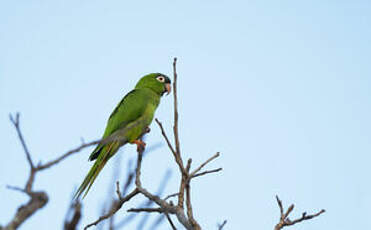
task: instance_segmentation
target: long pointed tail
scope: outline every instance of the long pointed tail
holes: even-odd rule
[[[112,142],[103,147],[103,148],[97,159],[94,164],[89,171],[87,175],[74,196],[75,199],[77,199],[82,195],[80,194],[84,193],[83,198],[86,196],[92,185],[100,172],[111,156],[117,151],[119,147],[119,143],[117,142]]]

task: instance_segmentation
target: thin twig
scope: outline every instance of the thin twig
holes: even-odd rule
[[[128,171],[127,169],[127,178],[122,190],[122,195],[126,195],[127,192],[129,187],[132,183],[135,175],[135,170],[131,171],[132,160],[129,160],[127,167]]]
[[[139,193],[138,189],[134,189],[133,191],[126,196],[124,197],[120,200],[119,201],[117,205],[114,209],[111,209],[109,213],[100,217],[95,221],[85,226],[84,229],[85,230],[92,226],[94,226],[96,225],[103,220],[104,220],[110,217],[116,213],[122,206],[124,203],[128,201]]]
[[[32,170],[34,168],[34,164],[33,164],[31,156],[24,139],[22,133],[20,129],[20,123],[19,121],[20,113],[17,112],[14,119],[10,113],[9,116],[10,120],[16,129],[18,136],[23,148],[27,158],[27,160]]]
[[[282,202],[279,198],[277,194],[276,196],[276,200],[278,204],[280,211],[280,217],[283,217],[284,216],[284,212]]]
[[[201,229],[199,225],[195,219],[194,219],[192,206],[191,203],[190,186],[189,182],[188,184],[187,182],[186,189],[186,201],[187,211],[188,219],[189,219],[191,223],[195,230],[196,229]]]
[[[171,218],[168,213],[165,213],[165,215],[169,223],[173,230],[177,230],[172,220],[171,219]]]
[[[130,208],[132,209],[128,209],[127,212],[154,212],[163,213],[163,209],[161,208]]]
[[[227,220],[225,220],[222,222],[223,223],[218,226],[218,230],[222,230],[223,229],[227,222]]]
[[[156,230],[161,223],[162,223],[165,218],[166,218],[165,213],[161,215],[158,215],[156,219],[153,222],[149,228],[146,228],[152,230]]]
[[[117,181],[116,184],[116,192],[119,200],[123,199],[122,198],[122,194],[121,196],[119,181]]]
[[[200,173],[198,173],[192,176],[192,178],[198,177],[201,176],[212,173],[214,173],[218,172],[222,170],[222,168],[216,168],[218,169],[208,170],[204,171]]]
[[[79,201],[75,201],[77,202],[72,203],[67,213],[66,218],[64,224],[64,230],[76,230],[77,228],[77,226],[80,220],[82,215],[81,208],[81,204]],[[68,218],[68,217],[71,212],[73,212],[73,214],[69,221]]]
[[[12,220],[2,229],[6,230],[12,230],[16,229],[22,224],[37,211],[44,207],[47,203],[48,201],[48,197],[46,193],[44,192],[27,192],[28,196],[29,195],[30,199],[27,203],[23,205],[18,208],[16,213]]]
[[[168,200],[168,199],[179,195],[179,193],[173,193],[175,194],[171,194],[165,197],[164,200]]]
[[[191,179],[196,173],[197,173],[207,164],[216,158],[220,156],[220,154],[218,151],[216,154],[211,157],[203,163],[190,174]]]
[[[283,207],[282,202],[276,194],[276,200],[280,210],[280,218],[279,223],[275,226],[274,230],[280,230],[285,227],[288,226],[290,226],[303,221],[311,219],[320,215],[326,211],[323,209],[318,212],[314,214],[308,215],[307,214],[305,211],[300,218],[294,220],[290,220],[288,216],[292,212],[294,208],[294,204],[290,205],[288,209],[287,209],[285,213]]]
[[[28,193],[25,189],[15,186],[7,185],[6,187],[9,189],[23,193],[28,194]]]
[[[164,138],[167,143],[168,146],[171,151],[176,162],[182,174],[185,174],[185,171],[182,160],[180,156],[174,149],[174,148],[171,143],[168,137],[167,136],[162,124],[156,117],[155,119],[156,123],[158,124],[161,130],[161,132]]]
[[[177,78],[176,65],[177,59],[175,56],[173,63],[173,73],[174,77],[173,86],[174,107],[174,127],[173,125],[174,135],[175,145],[177,154],[180,155],[180,145],[178,129],[178,117],[179,117],[178,113],[178,109],[177,90]]]
[[[96,140],[88,143],[84,143],[77,147],[73,149],[68,151],[59,157],[44,164],[43,164],[37,166],[37,170],[43,170],[51,167],[60,162],[69,156],[80,151],[85,148],[94,145],[98,144],[103,140]]]
[[[156,123],[157,123],[161,130],[161,133],[166,141],[169,148],[174,155],[176,155],[176,154],[175,150],[166,134],[166,133],[161,122],[156,118],[155,119]]]
[[[139,149],[138,154],[137,164],[136,171],[136,176],[135,183],[137,187],[141,187],[141,183],[140,179],[141,173],[141,164],[143,155],[143,151],[140,151]]]

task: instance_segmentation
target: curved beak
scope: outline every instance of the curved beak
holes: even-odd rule
[[[166,83],[165,86],[165,93],[166,91],[168,96],[169,95],[171,91],[171,84],[170,83]]]

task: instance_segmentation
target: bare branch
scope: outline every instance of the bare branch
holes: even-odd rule
[[[196,173],[197,173],[207,164],[216,158],[220,156],[220,154],[218,151],[216,154],[211,157],[203,163],[190,174],[191,179]]]
[[[117,181],[116,184],[116,192],[119,200],[123,199],[122,198],[122,194],[121,196],[119,181]]]
[[[87,147],[94,145],[95,145],[101,142],[103,140],[96,140],[88,143],[84,143],[79,146],[78,147],[68,151],[59,157],[54,160],[52,160],[46,163],[47,164],[42,164],[38,165],[36,169],[39,170],[43,170],[51,167],[60,162],[69,156],[82,150]]]
[[[156,123],[158,124],[161,130],[161,132],[164,138],[167,143],[168,146],[171,151],[178,166],[181,173],[184,174],[185,172],[184,165],[183,167],[183,162],[180,156],[174,149],[174,148],[170,142],[165,132],[161,122],[156,118],[155,119]]]
[[[81,208],[82,207],[80,202],[78,201],[72,203],[68,211],[67,216],[64,225],[64,230],[76,230],[77,228],[77,226],[80,220],[82,215]],[[68,213],[69,215],[71,211],[73,214],[71,219],[69,220],[67,219],[68,217]]]
[[[123,187],[122,195],[126,195],[127,192],[129,187],[133,181],[134,175],[135,177],[135,173],[134,171],[130,171],[132,163],[132,161],[131,159],[128,163],[127,168],[128,169],[127,172],[127,178],[125,183]]]
[[[141,186],[140,176],[141,174],[141,165],[143,157],[143,153],[144,149],[138,149],[137,159],[136,176],[135,182],[136,186],[135,190],[128,195],[121,199],[117,202],[117,206],[113,207],[108,213],[102,216],[97,220],[89,225],[85,226],[85,230],[92,226],[97,224],[102,221],[113,216],[122,206],[125,202],[130,200],[133,197],[140,193],[147,197],[149,199],[153,201],[158,204],[161,208],[166,207],[167,210],[170,210],[170,212],[175,213],[175,209],[157,196],[153,195]],[[116,186],[117,188],[117,183]]]
[[[209,170],[203,171],[205,172],[198,173],[194,175],[193,175],[192,179],[193,178],[201,176],[212,173],[214,173],[218,172],[222,170],[222,168],[216,168],[218,169]]]
[[[294,205],[292,204],[291,204],[284,215],[283,219],[286,219],[293,210],[294,209]]]
[[[113,209],[109,210],[111,211],[105,215],[102,216],[97,220],[89,224],[84,227],[84,230],[88,229],[89,227],[97,225],[98,223],[110,217],[116,213],[122,206],[124,203],[128,201],[139,193],[138,189],[134,189],[133,191],[126,196],[121,199],[117,204],[117,206]]]
[[[291,224],[292,225],[293,225],[302,221],[311,219],[320,215],[326,211],[323,209],[318,212],[314,214],[308,215],[307,215],[305,211],[302,215],[302,217],[292,221]]]
[[[162,124],[156,117],[155,120],[159,127],[160,127],[161,133],[166,141],[169,148],[174,155],[175,157],[176,153],[175,150],[167,136]]]
[[[7,188],[12,190],[27,194],[29,193],[24,189],[20,188],[21,187],[7,185]]]
[[[188,218],[195,230],[201,230],[201,228],[200,226],[194,218],[193,213],[193,211],[191,203],[190,186],[190,185],[188,182],[186,185],[186,200],[187,212]]]
[[[306,212],[304,212],[300,218],[293,220],[293,221],[288,218],[289,214],[293,211],[295,205],[291,204],[285,213],[284,211],[282,203],[282,202],[276,194],[276,200],[280,209],[280,219],[279,223],[275,226],[274,230],[280,230],[285,227],[288,226],[290,226],[303,221],[311,219],[320,215],[326,211],[323,209],[315,214],[309,215],[308,216]]]
[[[181,180],[179,191],[178,200],[178,206],[180,209],[184,209],[184,195],[186,184],[188,179],[188,175],[187,174],[183,174]]]
[[[176,149],[177,154],[180,155],[180,145],[178,129],[178,109],[177,90],[177,78],[176,65],[177,59],[175,56],[173,63],[173,70],[174,76],[173,87],[174,105],[174,124],[173,129],[174,133],[174,137]]]
[[[169,170],[167,170],[160,184],[159,184],[155,194],[159,194],[157,195],[159,196],[163,193],[170,176],[171,175]],[[129,213],[131,214],[125,216],[125,218],[120,221],[116,226],[115,224],[115,228],[119,229],[123,228],[125,228],[123,227],[137,216],[133,213]],[[143,227],[146,223],[149,217],[148,213],[147,215],[142,216],[141,220],[137,226],[138,229],[143,229]],[[149,229],[153,229],[157,226],[163,221],[165,217],[164,215],[160,215],[160,216],[155,223],[153,223],[151,228]],[[153,203],[154,202],[148,199],[140,204],[139,203],[139,207],[150,207]],[[145,157],[145,155],[142,156]],[[132,167],[127,167],[130,168]]]
[[[163,213],[163,209],[161,208],[132,208],[126,211],[131,212],[154,212]]]
[[[10,114],[9,115],[10,120],[16,129],[18,136],[23,148],[27,158],[27,160],[29,164],[31,169],[35,168],[34,167],[34,164],[33,164],[31,156],[24,139],[22,133],[20,129],[20,123],[19,121],[20,113],[17,112],[15,118]]]
[[[282,202],[279,198],[277,194],[276,196],[276,200],[278,204],[280,211],[280,217],[283,217],[284,216],[284,212]]]
[[[165,213],[165,215],[169,223],[173,230],[177,230],[172,220],[171,219],[171,218],[168,213]]]
[[[44,207],[48,201],[48,197],[46,193],[44,192],[31,192],[27,194],[30,196],[30,200],[26,204],[19,207],[15,215],[9,224],[2,229],[7,230],[12,230],[16,229],[23,223],[38,210]]]
[[[168,200],[169,198],[174,197],[179,195],[179,193],[173,193],[175,194],[171,194],[165,197],[164,200]]]
[[[141,165],[142,161],[143,151],[138,151],[137,165],[136,172],[136,176],[135,183],[137,187],[141,187],[141,183],[140,179],[141,173]]]
[[[109,143],[113,141],[123,141],[126,139],[119,136],[120,133],[123,136],[122,134],[127,132],[129,129],[137,126],[141,124],[141,120],[139,123],[139,121],[132,124],[131,125],[120,130],[114,135],[104,139],[95,140],[88,143],[84,143],[84,142],[79,146],[73,149],[68,151],[59,157],[46,163],[47,164],[41,164],[36,167],[37,170],[43,170],[55,165],[69,156],[82,150],[87,147],[89,147],[100,143],[104,144]]]
[[[218,230],[222,230],[226,224],[227,222],[227,220],[225,220],[221,223],[223,224],[218,225]]]

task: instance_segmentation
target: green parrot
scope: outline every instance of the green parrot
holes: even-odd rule
[[[138,149],[145,147],[145,143],[139,139],[144,133],[148,131],[148,127],[152,122],[155,111],[159,104],[161,98],[165,93],[169,94],[171,90],[171,80],[166,75],[159,73],[152,73],[142,77],[136,85],[134,90],[130,91],[119,103],[109,117],[105,131],[103,135],[103,141],[94,149],[89,158],[90,161],[96,160],[74,196],[77,200],[85,190],[84,198],[85,197],[99,173],[110,158],[117,152],[119,148],[127,143],[136,144]]]

